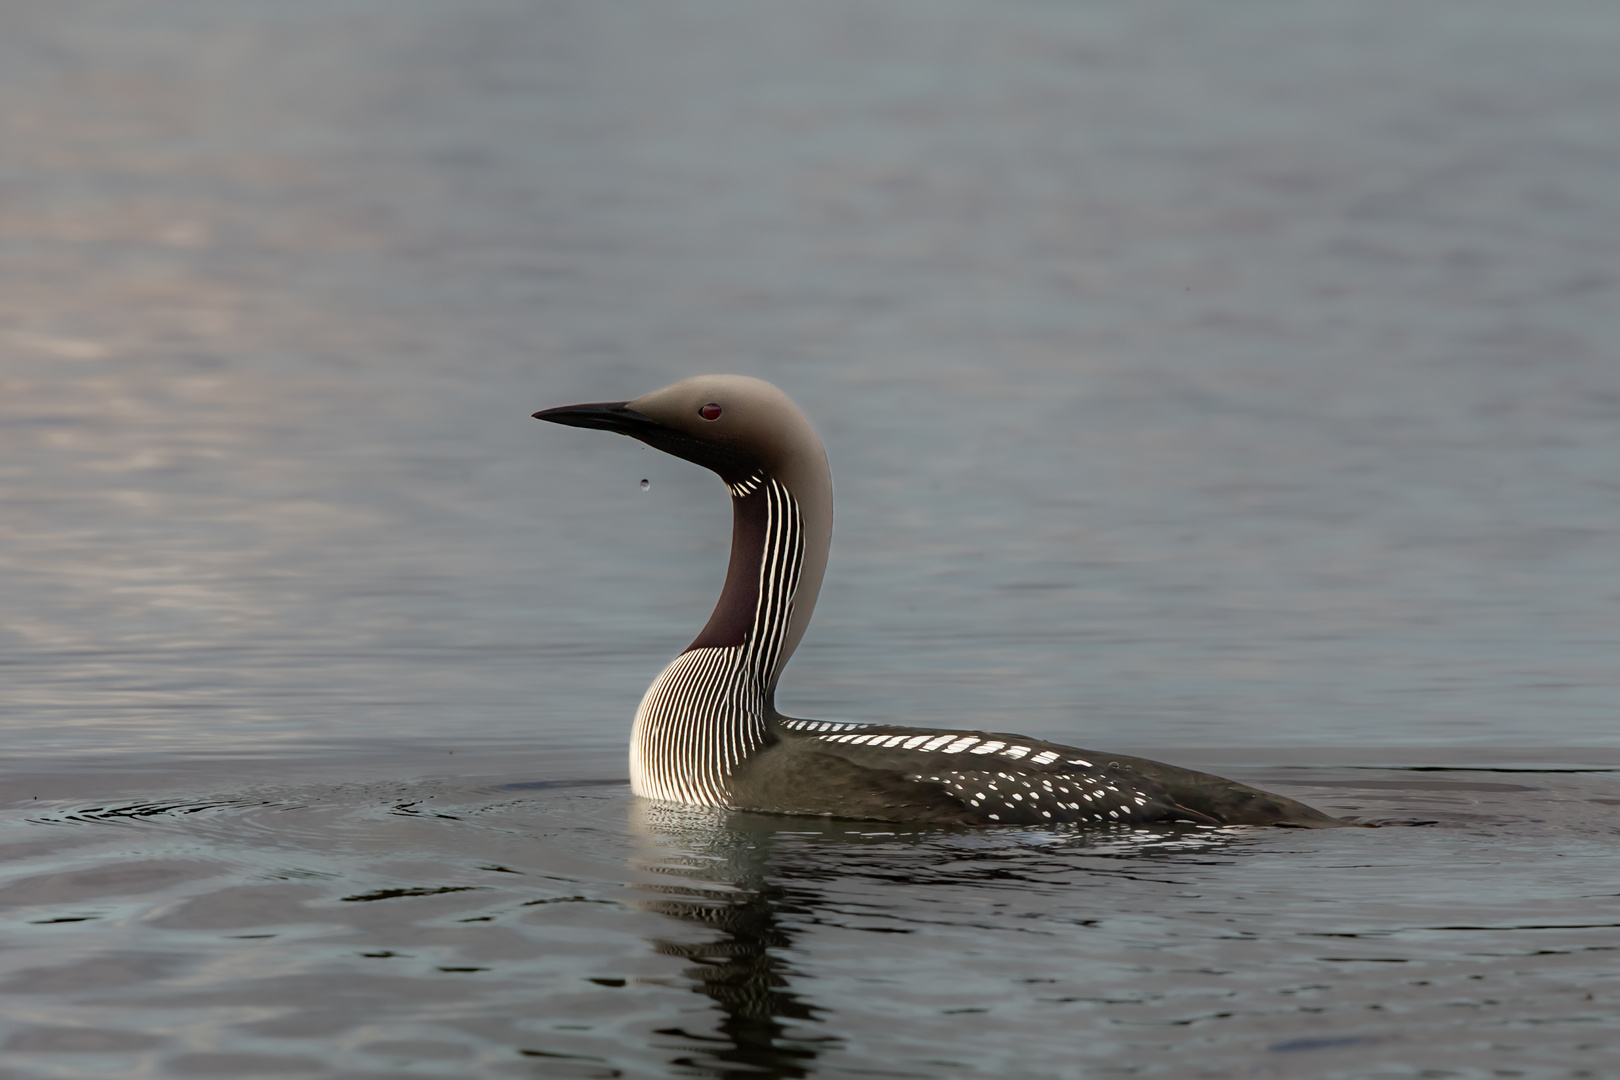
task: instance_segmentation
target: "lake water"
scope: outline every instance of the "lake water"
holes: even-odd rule
[[[157,1077],[1578,1077],[1620,1072],[1620,10],[1605,2],[1022,2],[371,0],[91,0],[0,12],[0,1078]],[[730,524],[723,487],[707,473],[624,439],[534,423],[535,408],[629,397],[708,370],[764,376],[799,401],[828,444],[839,508],[825,590],[779,699],[792,715],[1000,729],[1215,770],[1384,827],[1316,832],[1205,829],[937,832],[660,809],[629,797],[622,751],[640,691],[703,622],[723,577]]]

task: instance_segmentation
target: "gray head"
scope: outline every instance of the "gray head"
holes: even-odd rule
[[[689,378],[634,400],[565,406],[535,412],[535,418],[570,426],[601,429],[621,433],[716,472],[735,492],[753,478],[777,480],[797,501],[804,526],[805,557],[780,666],[801,639],[814,605],[825,568],[832,523],[831,480],[824,449],[808,419],[782,391],[763,380],[741,375],[706,375]],[[733,566],[740,553],[733,548]]]

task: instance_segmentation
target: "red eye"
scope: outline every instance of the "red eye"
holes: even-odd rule
[[[700,408],[700,414],[705,420],[712,421],[717,420],[720,416],[722,411],[720,405],[715,403],[709,403]]]

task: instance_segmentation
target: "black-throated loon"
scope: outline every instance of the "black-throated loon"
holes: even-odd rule
[[[618,432],[717,472],[731,492],[734,520],[729,567],[721,596],[703,631],[650,685],[636,714],[629,754],[634,793],[652,799],[753,811],[901,822],[973,825],[1171,821],[1323,827],[1344,824],[1303,804],[1214,776],[1156,762],[987,731],[950,731],[901,725],[822,722],[786,718],[775,710],[774,694],[782,669],[806,630],[825,571],[832,525],[831,476],[823,447],[808,420],[782,391],[760,379],[731,375],[695,376],[632,401],[563,406],[532,414],[553,423]]]

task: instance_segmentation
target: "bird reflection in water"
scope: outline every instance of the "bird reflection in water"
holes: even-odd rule
[[[799,1026],[819,1022],[818,1010],[790,989],[793,916],[810,916],[821,898],[814,889],[779,884],[772,871],[773,835],[782,827],[780,820],[707,808],[633,801],[631,811],[638,890],[648,895],[637,906],[703,929],[698,940],[651,939],[656,952],[693,962],[682,974],[693,981],[693,990],[710,998],[722,1015],[714,1034],[699,1034],[678,1027],[659,1029],[658,1034],[680,1040],[682,1053],[669,1064],[715,1077],[796,1078],[809,1075],[813,1060],[837,1038],[805,1032]]]
[[[700,932],[649,939],[658,953],[692,961],[684,971],[693,991],[711,999],[721,1016],[711,1033],[668,1027],[656,1033],[675,1040],[680,1054],[669,1063],[702,1076],[803,1078],[815,1071],[816,1058],[844,1047],[845,1039],[825,1027],[836,1024],[836,1010],[813,1002],[793,956],[804,954],[807,934],[844,928],[907,934],[924,922],[935,933],[950,931],[951,911],[978,911],[991,893],[1007,933],[1089,924],[1091,912],[1074,910],[1087,885],[1115,889],[1160,880],[1191,861],[1231,857],[1253,840],[1248,829],[1164,825],[1151,828],[991,830],[935,828],[909,831],[887,823],[771,816],[637,800],[630,804],[634,888],[645,896],[636,906],[670,917]],[[968,916],[957,929],[981,943],[989,927]]]

